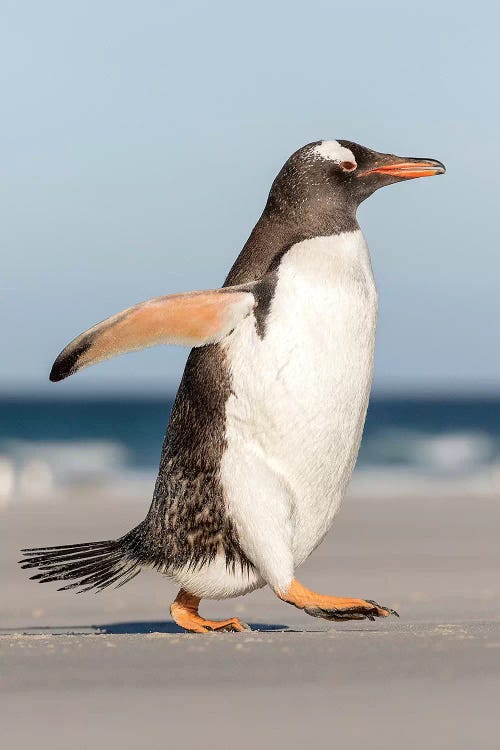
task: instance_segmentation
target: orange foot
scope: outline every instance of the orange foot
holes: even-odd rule
[[[327,596],[322,595],[308,589],[294,579],[286,594],[279,594],[281,599],[303,610],[308,614],[315,617],[319,617],[329,620],[340,621],[354,619],[360,620],[365,619],[373,620],[377,617],[386,617],[390,615],[399,616],[395,610],[378,604],[372,600],[355,599]]]
[[[237,618],[232,618],[222,621],[216,621],[205,619],[198,614],[198,610],[200,598],[189,594],[186,590],[181,589],[170,609],[171,614],[176,624],[188,631],[193,633],[222,632],[238,632],[250,629],[248,625],[242,622]]]

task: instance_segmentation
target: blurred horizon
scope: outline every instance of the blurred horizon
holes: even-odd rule
[[[113,400],[154,401],[164,400],[169,401],[175,397],[182,375],[182,368],[178,380],[167,380],[164,384],[150,379],[140,382],[109,381],[103,386],[96,382],[90,385],[86,384],[81,388],[74,387],[63,391],[56,387],[46,390],[30,383],[13,385],[6,383],[0,384],[0,400],[15,400],[57,402]],[[445,383],[393,383],[387,382],[373,387],[370,399],[416,400],[457,401],[479,400],[492,401],[500,400],[500,386],[492,381],[476,385],[468,383],[454,384],[453,390]]]
[[[449,169],[444,177],[410,182],[381,190],[360,208],[359,219],[371,251],[380,302],[374,393],[379,394],[494,394],[500,392],[500,350],[492,344],[494,322],[498,319],[497,185],[498,151],[495,55],[500,9],[492,3],[479,3],[481,14],[447,0],[423,2],[414,10],[389,0],[373,5],[366,0],[343,3],[255,2],[250,9],[225,2],[122,2],[71,4],[55,0],[45,4],[5,2],[1,38],[3,109],[0,132],[4,147],[0,172],[0,240],[3,250],[0,286],[3,355],[0,361],[0,393],[36,394],[58,399],[95,394],[172,393],[179,382],[187,352],[177,347],[153,349],[101,364],[55,387],[47,381],[51,362],[68,341],[92,324],[140,300],[174,292],[219,286],[261,212],[272,180],[290,153],[305,143],[324,138],[348,138],[382,151],[441,159]]]

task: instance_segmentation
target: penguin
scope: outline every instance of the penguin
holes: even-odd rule
[[[397,157],[344,140],[325,140],[306,144],[289,158],[273,182],[265,208],[221,288],[158,297],[126,309],[80,334],[56,357],[49,380],[60,381],[93,364],[122,353],[162,343],[192,346],[169,420],[151,505],[145,519],[125,535],[113,540],[23,550],[22,567],[40,571],[31,577],[41,582],[63,581],[62,590],[90,590],[123,585],[148,566],[176,581],[181,588],[171,607],[171,617],[183,630],[199,633],[246,630],[248,626],[235,617],[220,621],[208,620],[199,613],[200,600],[238,597],[268,584],[278,598],[314,617],[335,621],[369,619],[398,614],[370,599],[334,597],[307,589],[295,576],[298,568],[320,544],[331,526],[348,487],[359,450],[372,382],[377,314],[377,296],[368,248],[356,218],[357,206],[379,188],[401,181],[445,173],[444,164],[432,159]]]

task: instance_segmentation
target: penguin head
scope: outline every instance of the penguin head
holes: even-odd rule
[[[347,140],[326,140],[308,144],[294,153],[286,162],[273,183],[269,197],[268,206],[274,212],[293,214],[298,220],[302,216],[316,216],[319,223],[336,214],[341,224],[350,217],[354,220],[357,206],[379,188],[396,182],[444,173],[446,168],[440,161],[424,158],[401,157],[391,154],[381,153]]]

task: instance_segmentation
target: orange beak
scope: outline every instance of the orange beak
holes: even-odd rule
[[[436,160],[415,159],[413,160],[408,159],[404,160],[402,159],[391,163],[385,164],[363,172],[358,176],[363,176],[371,174],[380,174],[395,177],[402,179],[409,179],[436,175],[445,173],[446,169],[442,163]]]

